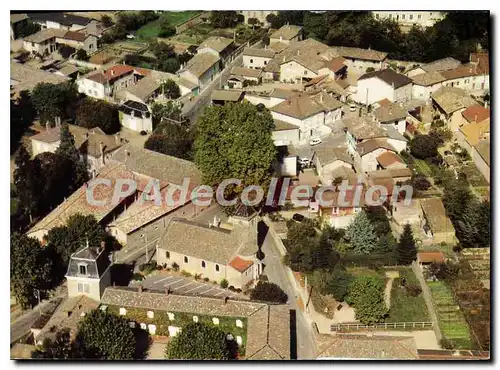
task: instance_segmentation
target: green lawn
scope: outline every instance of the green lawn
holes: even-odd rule
[[[376,271],[376,270],[364,267],[348,267],[347,270],[349,273],[355,276],[372,276],[379,277],[385,280],[385,275],[383,270],[380,270]]]
[[[402,268],[398,270],[401,278],[394,279],[391,294],[391,307],[389,312],[389,316],[386,320],[386,322],[429,322],[430,319],[425,301],[422,294],[416,297],[413,297],[407,293],[405,288],[400,286],[400,279],[404,277],[406,280],[406,284],[408,284],[420,286],[411,268]]]
[[[432,173],[431,169],[428,164],[425,160],[417,159],[415,157],[413,164],[414,168],[416,169],[418,173],[422,174],[428,177],[432,177]]]
[[[438,317],[440,328],[444,336],[453,342],[458,349],[471,349],[471,343],[469,329],[462,312],[455,301],[450,290],[444,282],[438,281],[428,283],[433,298]]]
[[[142,38],[153,38],[158,37],[162,23],[166,20],[173,26],[177,25],[184,22],[190,18],[202,12],[198,11],[181,11],[179,12],[166,12],[162,13],[160,17],[156,20],[148,23],[141,27],[136,33],[137,37]]]

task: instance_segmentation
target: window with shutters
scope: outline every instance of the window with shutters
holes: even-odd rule
[[[188,261],[189,261],[187,256],[184,256],[184,263],[188,263]]]

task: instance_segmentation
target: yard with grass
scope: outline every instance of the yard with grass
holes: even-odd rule
[[[410,267],[398,269],[400,277],[395,279],[392,286],[391,295],[391,307],[389,312],[389,316],[386,320],[386,322],[429,322],[430,318],[428,312],[422,293],[415,297],[411,296],[408,292],[406,288],[401,286],[401,279],[405,278],[407,285],[416,285],[420,288],[420,284]]]
[[[462,312],[457,304],[454,300],[451,290],[447,287],[445,283],[440,281],[427,282],[430,289],[439,320],[439,325],[443,335],[453,343],[456,348],[461,349],[471,349],[471,341],[469,329]]]
[[[428,163],[424,160],[415,158],[413,162],[413,167],[418,173],[426,176],[427,177],[432,177],[432,171]]]
[[[474,164],[473,162],[469,162],[465,164],[460,168],[460,172],[465,174],[467,179],[467,180],[471,186],[472,187],[489,187],[489,183],[487,181],[481,173]]]
[[[185,11],[175,12],[169,11],[171,12],[163,12],[160,17],[156,20],[148,23],[141,27],[136,33],[136,37],[143,39],[147,39],[154,38],[158,37],[162,24],[166,21],[172,26],[176,26],[201,13],[201,11]]]

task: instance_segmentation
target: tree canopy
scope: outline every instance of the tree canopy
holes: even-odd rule
[[[274,126],[274,122],[269,110],[260,111],[253,105],[247,102],[235,104],[231,103],[221,106],[212,106],[206,107],[203,114],[197,122],[197,132],[195,142],[195,163],[202,173],[204,182],[209,185],[215,185],[227,179],[235,178],[242,180],[242,186],[255,185],[266,187],[269,183],[272,173],[272,163],[275,158],[276,152],[272,138],[272,130]]]
[[[182,331],[170,340],[165,351],[165,357],[168,359],[206,360],[227,360],[231,358],[231,354],[228,345],[226,335],[222,330],[217,327],[211,326],[201,323],[190,323],[183,327]]]
[[[132,330],[129,326],[127,319],[103,311],[99,309],[95,309],[85,316],[78,326],[77,339],[85,348],[87,352],[93,353],[98,357],[110,360],[125,360],[134,358],[136,351],[136,339]]]
[[[378,277],[370,276],[358,276],[349,284],[349,292],[345,299],[347,303],[354,306],[356,317],[361,323],[370,325],[374,323],[383,322],[388,310],[384,301],[384,285],[383,280]]]
[[[121,125],[119,119],[118,107],[115,105],[104,101],[86,97],[80,102],[76,111],[76,125],[90,129],[98,127],[107,134],[113,134],[121,130]]]
[[[408,224],[406,224],[403,229],[403,233],[401,235],[397,248],[397,253],[398,263],[404,265],[410,265],[413,261],[417,259],[417,251],[413,234],[411,226]]]
[[[230,28],[235,27],[239,20],[238,15],[236,11],[211,11],[210,22],[215,28]]]
[[[55,118],[60,116],[61,120],[71,116],[71,109],[77,99],[77,92],[75,86],[69,83],[58,84],[44,83],[40,83],[36,85],[31,94],[31,99],[34,107],[38,113],[42,124],[45,124],[46,122],[55,123]]]
[[[377,236],[374,228],[367,215],[366,211],[363,210],[356,215],[353,220],[346,229],[345,238],[349,243],[354,253],[361,254],[369,254],[376,250],[377,242]]]
[[[176,82],[171,79],[167,79],[161,86],[162,93],[169,99],[176,99],[180,97],[181,95],[180,89]]]
[[[425,159],[431,157],[435,157],[438,153],[437,151],[438,147],[438,143],[435,138],[428,135],[416,135],[410,142],[409,144],[412,155],[420,159]]]
[[[352,280],[352,276],[348,273],[344,267],[339,264],[337,264],[332,271],[322,270],[316,270],[312,273],[310,283],[322,294],[328,294],[333,296],[337,301],[342,302],[349,291],[349,285]]]
[[[277,284],[266,282],[259,281],[255,287],[251,292],[250,297],[252,300],[256,300],[268,302],[281,303],[286,303],[288,299],[287,295]]]
[[[154,132],[145,143],[144,148],[164,154],[188,160],[192,160],[193,156],[192,150],[193,144],[193,132],[187,128],[179,124],[168,122],[166,122],[157,127]]]

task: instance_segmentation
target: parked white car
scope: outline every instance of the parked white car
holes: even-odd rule
[[[310,145],[312,146],[317,145],[323,142],[322,141],[320,138],[316,137],[315,138],[311,138],[309,142]]]
[[[298,161],[300,165],[304,168],[310,167],[311,161],[309,158],[305,157],[300,157]]]
[[[349,108],[350,112],[355,112],[356,110],[356,106],[357,105],[351,104]]]

